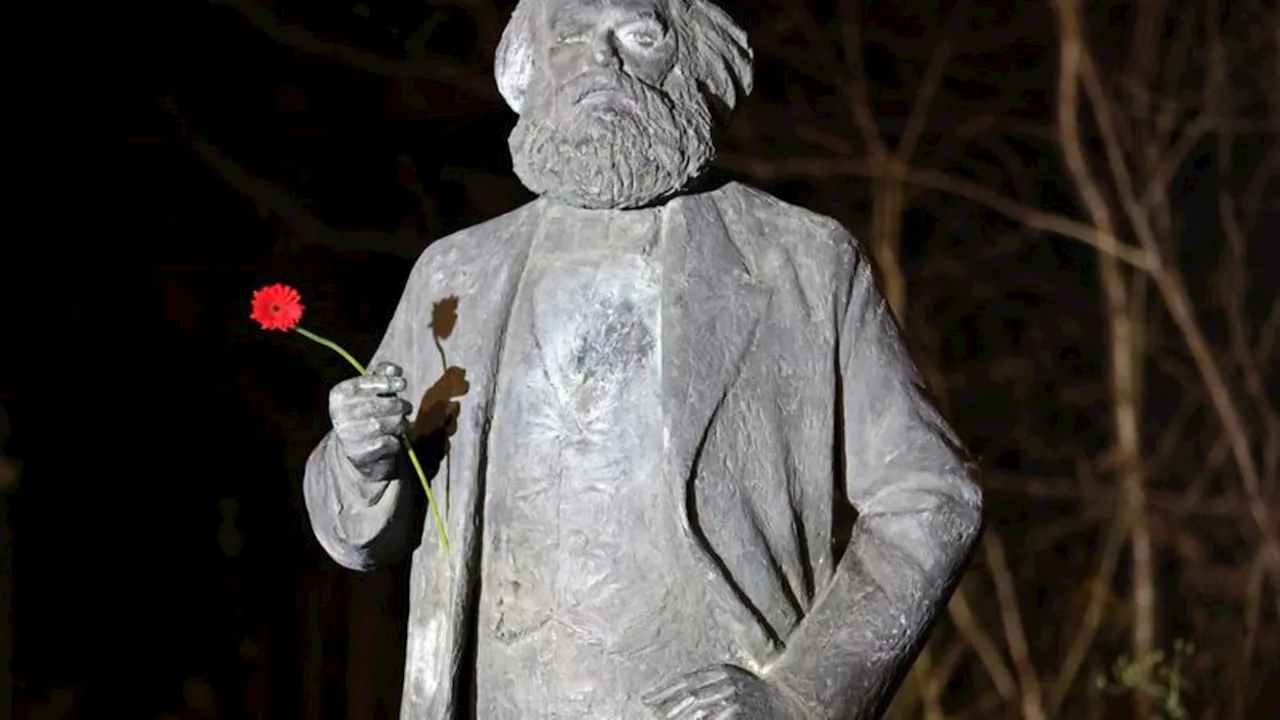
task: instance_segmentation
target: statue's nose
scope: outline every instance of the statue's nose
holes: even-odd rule
[[[621,59],[617,50],[612,32],[606,31],[597,32],[592,42],[590,57],[593,65],[613,70],[619,69],[621,65]]]

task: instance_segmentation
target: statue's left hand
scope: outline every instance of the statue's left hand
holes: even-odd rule
[[[655,689],[641,699],[652,711],[654,717],[664,720],[802,720],[808,717],[797,701],[775,684],[745,669],[731,665],[718,665],[693,672]]]

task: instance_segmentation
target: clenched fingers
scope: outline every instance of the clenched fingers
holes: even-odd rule
[[[408,422],[406,418],[402,416],[387,416],[371,417],[335,422],[334,427],[335,432],[345,445],[362,444],[386,436],[396,436],[403,433],[407,428]]]
[[[363,420],[389,418],[396,419],[406,416],[412,409],[412,405],[400,397],[366,397],[358,396],[353,398],[340,398],[330,406],[331,419],[335,425]]]
[[[736,694],[737,687],[729,673],[722,668],[707,668],[679,679],[646,695],[642,701],[652,709],[658,717],[673,720],[704,720],[710,718],[727,718],[733,716],[734,707],[726,703]]]
[[[720,716],[736,708],[731,702],[736,694],[736,687],[728,681],[723,681],[679,694],[653,707],[661,718],[672,720],[703,720],[716,716]]]
[[[354,379],[354,390],[359,394],[381,395],[401,393],[407,388],[406,378],[395,376],[371,375],[365,375]]]
[[[647,705],[656,705],[687,694],[689,691],[728,679],[730,674],[722,667],[710,667],[678,678],[645,694],[642,698],[642,702]]]
[[[331,403],[338,402],[346,398],[382,395],[393,395],[403,392],[407,386],[407,382],[404,377],[371,374],[348,379],[334,385],[330,392],[329,399]]]

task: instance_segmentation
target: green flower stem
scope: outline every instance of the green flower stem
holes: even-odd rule
[[[430,506],[443,549],[448,553],[451,549],[444,524],[435,498],[426,478],[419,460],[407,436],[402,434],[397,437],[405,449],[423,488]],[[301,335],[335,351],[345,359],[362,376],[368,372],[365,367],[338,344],[296,325],[293,330]]]
[[[333,350],[339,354],[362,375],[366,374],[367,369],[344,349],[335,343],[327,339],[313,333],[299,326],[295,326],[292,330],[312,340]]]

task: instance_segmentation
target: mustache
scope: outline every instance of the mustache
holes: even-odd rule
[[[585,72],[567,81],[561,91],[561,97],[566,98],[571,106],[575,106],[592,94],[598,92],[612,92],[618,97],[632,103],[644,94],[652,91],[642,83],[622,73],[592,72]]]

